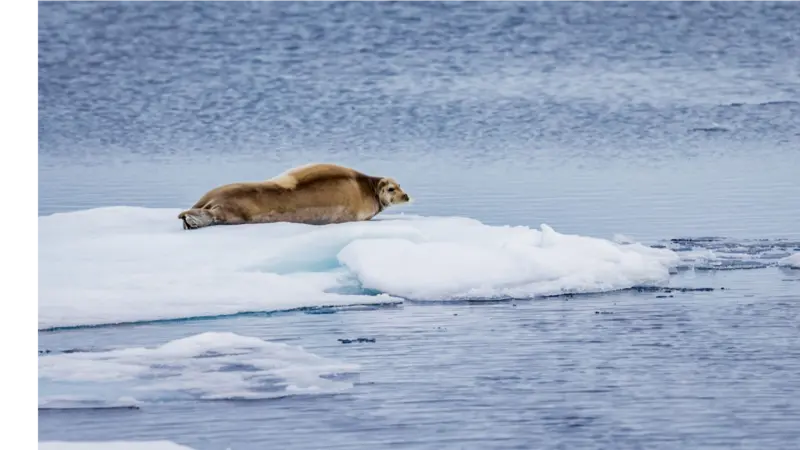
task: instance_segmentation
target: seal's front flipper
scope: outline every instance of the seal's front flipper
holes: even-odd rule
[[[212,225],[214,222],[214,218],[211,211],[203,209],[190,209],[179,214],[178,218],[183,220],[183,227],[185,230],[201,228]]]

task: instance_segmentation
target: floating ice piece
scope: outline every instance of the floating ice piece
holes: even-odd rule
[[[353,374],[359,370],[359,365],[341,363],[309,353],[300,347],[265,341],[258,338],[223,332],[207,332],[172,341],[153,348],[127,348],[104,351],[46,355],[39,357],[39,407],[81,408],[88,406],[113,408],[123,404],[137,405],[151,401],[186,400],[263,399],[299,394],[334,393],[352,388],[352,382],[331,377]]]
[[[779,260],[778,264],[781,266],[788,267],[796,269],[800,269],[800,253],[796,253],[786,257]]]
[[[126,207],[111,207],[39,217],[39,328],[177,319],[312,307],[397,303],[404,299],[429,300],[486,299],[614,290],[666,281],[680,259],[674,251],[583,236],[561,234],[544,224],[539,230],[526,227],[489,226],[468,218],[384,215],[373,221],[321,226],[285,223],[220,226],[186,232],[176,217],[179,210]]]

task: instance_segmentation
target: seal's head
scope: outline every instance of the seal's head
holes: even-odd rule
[[[410,202],[410,197],[406,194],[395,180],[391,178],[383,178],[378,182],[377,189],[377,194],[381,205],[385,208],[392,205],[397,205]]]

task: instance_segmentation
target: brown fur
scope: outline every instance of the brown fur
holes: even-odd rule
[[[204,195],[188,210],[181,212],[178,217],[183,221],[184,229],[194,229],[212,225],[281,222],[293,222],[319,225],[355,221],[369,220],[389,206],[409,202],[409,197],[393,179],[366,175],[353,169],[332,164],[314,164],[295,168],[266,181],[234,183],[215,188]]]

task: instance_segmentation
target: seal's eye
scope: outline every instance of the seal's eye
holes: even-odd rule
[[[395,188],[394,187],[390,187],[386,190],[389,192],[390,192],[390,193],[395,191]]]

